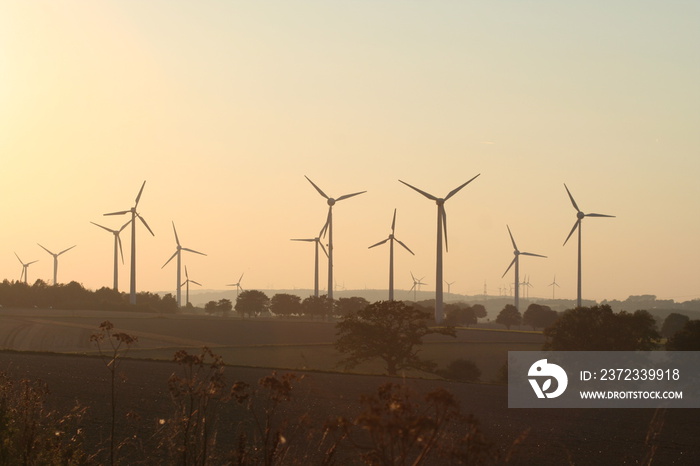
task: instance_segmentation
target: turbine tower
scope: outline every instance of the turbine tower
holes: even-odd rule
[[[326,231],[328,235],[328,298],[332,300],[333,298],[333,236],[332,209],[336,202],[361,194],[367,192],[364,191],[343,195],[335,199],[328,196],[315,184],[307,177],[306,178],[318,192],[321,196],[325,198],[329,207],[326,225]]]
[[[121,240],[119,235],[124,229],[132,220],[128,220],[119,230],[115,230],[105,227],[94,222],[91,223],[113,234],[114,236],[114,276],[113,287],[114,291],[118,291],[118,254],[121,255],[121,260],[124,264],[122,245]]]
[[[228,284],[225,286],[235,286],[237,291],[236,298],[238,298],[239,291],[243,290],[242,289],[242,287],[240,284],[242,280],[244,273],[242,273],[242,274],[237,282],[232,284]]]
[[[314,287],[314,296],[317,297],[319,296],[319,246],[323,251],[327,258],[329,257],[328,253],[322,243],[320,239],[327,227],[328,223],[327,222],[321,230],[318,236],[314,238],[302,239],[291,239],[291,241],[315,242],[315,262]]]
[[[161,268],[164,268],[173,258],[177,257],[177,269],[176,296],[178,308],[181,307],[181,251],[186,251],[206,256],[206,254],[196,251],[192,249],[182,247],[179,241],[174,222],[172,222],[176,243],[176,250],[174,253],[166,262]]]
[[[37,243],[39,246],[53,256],[54,260],[53,280],[53,284],[57,286],[57,278],[58,260],[58,256],[59,256],[64,253],[75,247],[76,245],[70,247],[58,253],[54,253],[49,250],[43,246],[41,244]]]
[[[189,296],[189,284],[192,283],[197,285],[202,286],[201,284],[193,280],[189,279],[187,268],[185,265],[185,270],[186,280],[181,284],[186,286],[186,307],[189,303],[190,305]]]
[[[419,285],[424,285],[426,284],[422,282],[423,277],[420,279],[416,279],[412,272],[411,273],[411,274],[413,282],[413,286],[409,289],[409,294],[412,290],[414,293],[414,302],[418,301],[417,300],[416,293]]]
[[[385,243],[389,240],[390,244],[389,273],[389,301],[394,301],[394,268],[393,264],[394,260],[394,241],[398,242],[400,245],[413,255],[415,255],[406,245],[395,237],[395,231],[396,209],[394,210],[393,218],[391,228],[391,232],[387,238],[373,245],[368,247],[368,249]]]
[[[135,200],[134,206],[128,210],[103,214],[106,216],[113,215],[122,215],[131,213],[131,265],[130,288],[130,303],[135,306],[136,302],[136,220],[137,216],[151,234],[155,236],[143,217],[139,215],[136,209],[145,186],[146,181],[144,181]]]
[[[437,324],[441,324],[443,320],[443,275],[442,248],[443,234],[445,241],[445,250],[448,251],[447,242],[447,224],[444,203],[448,200],[468,184],[480,175],[480,173],[474,177],[453,190],[444,198],[438,198],[407,183],[399,179],[399,181],[409,187],[431,200],[435,201],[437,205],[437,230],[436,275],[436,293],[435,320]]]
[[[29,265],[30,265],[39,261],[37,260],[26,263],[23,262],[17,254],[15,251],[15,254],[18,259],[22,265],[23,267],[22,272],[20,278],[20,283],[23,279],[25,284],[27,284],[28,280],[27,275]]]
[[[522,255],[545,258],[546,256],[531,253],[527,252],[521,252],[518,248],[514,239],[511,231],[508,225],[507,226],[508,232],[514,249],[513,253],[514,257],[512,261],[502,276],[502,278],[504,277],[513,265],[515,265],[514,274],[515,272],[514,284],[515,282],[515,297],[514,302],[515,308],[519,310],[519,285],[521,284],[519,281],[519,256]],[[529,285],[529,283],[525,283],[523,284]]]
[[[584,217],[614,217],[616,216],[593,213],[586,214],[581,211],[577,205],[566,184],[564,184],[565,188],[573,206],[577,212],[577,219],[572,229],[566,239],[564,245],[568,242],[574,231],[578,229],[578,274],[577,283],[577,307],[581,307],[582,303],[581,282],[582,284],[581,266],[582,262],[581,247],[581,225]]]
[[[552,299],[555,299],[555,291],[556,287],[560,287],[560,286],[556,281],[556,275],[554,275],[554,278],[552,283],[547,286],[552,286],[553,289],[552,290],[553,292]]]

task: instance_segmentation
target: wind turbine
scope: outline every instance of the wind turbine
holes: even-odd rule
[[[444,198],[438,198],[407,183],[399,179],[399,181],[409,187],[431,200],[435,201],[437,205],[437,225],[436,282],[436,297],[435,318],[436,324],[441,324],[443,320],[443,275],[442,248],[443,234],[445,239],[445,250],[448,251],[447,242],[447,224],[444,203],[448,200],[468,184],[480,175],[479,174],[474,177],[453,190]]]
[[[242,273],[242,274],[237,282],[233,284],[228,284],[225,286],[235,286],[237,291],[236,298],[238,298],[239,291],[243,290],[242,289],[242,287],[240,284],[242,280],[244,273]]]
[[[46,251],[54,257],[54,265],[53,280],[53,284],[56,285],[57,283],[58,256],[62,254],[75,247],[76,245],[70,247],[58,253],[54,253],[49,250],[43,246],[41,244],[37,243],[40,247]]]
[[[15,254],[18,259],[22,265],[23,267],[20,279],[21,282],[23,278],[26,285],[28,280],[27,276],[28,266],[32,264],[38,262],[38,260],[33,261],[26,263],[23,262],[17,254],[15,251]]]
[[[333,278],[333,236],[332,213],[332,209],[336,202],[361,194],[367,192],[364,191],[343,195],[335,199],[328,196],[315,184],[307,177],[305,177],[318,192],[321,196],[325,198],[329,207],[326,225],[326,231],[328,235],[328,292],[327,296],[331,301],[333,298],[333,287],[334,283]]]
[[[192,283],[197,285],[202,286],[201,284],[193,280],[189,279],[187,268],[185,265],[185,272],[186,278],[185,282],[182,283],[182,285],[186,285],[186,307],[188,303],[189,305],[189,284]]]
[[[177,292],[176,290],[178,308],[181,307],[181,251],[186,251],[206,256],[206,254],[196,251],[192,249],[182,247],[179,241],[174,222],[172,222],[176,243],[177,247],[174,253],[166,262],[161,268],[164,268],[173,258],[177,257]]]
[[[413,280],[413,285],[410,290],[409,288],[409,294],[412,290],[414,293],[414,302],[418,301],[417,300],[416,294],[418,286],[426,284],[422,282],[423,277],[420,279],[416,279],[415,276],[414,276],[411,271],[411,275]]]
[[[131,265],[130,288],[130,303],[135,306],[136,302],[136,220],[137,216],[151,234],[155,236],[143,217],[139,215],[136,209],[145,186],[146,181],[144,181],[135,200],[134,206],[128,210],[103,214],[106,216],[113,215],[123,215],[131,212]]]
[[[119,230],[115,230],[105,227],[94,222],[91,223],[107,231],[112,233],[114,236],[114,278],[113,289],[118,292],[118,252],[121,257],[122,263],[124,263],[122,245],[121,240],[119,235],[124,229],[132,220],[128,220]]]
[[[577,205],[566,184],[564,184],[565,188],[573,206],[577,212],[577,219],[572,229],[564,242],[564,246],[577,228],[578,230],[578,268],[577,291],[577,307],[581,307],[582,303],[581,295],[581,266],[582,262],[581,249],[581,229],[582,219],[585,217],[614,217],[616,216],[593,213],[586,214],[581,211]]]
[[[448,287],[448,289],[447,293],[450,294],[451,292],[451,285],[455,283],[454,281],[452,282],[447,282],[445,279],[445,283]]]
[[[537,257],[547,257],[542,255],[519,251],[510,229],[508,225],[507,226],[508,232],[514,249],[513,253],[514,257],[512,261],[502,276],[502,278],[504,277],[513,265],[515,265],[515,275],[514,279],[515,287],[515,298],[514,302],[515,308],[519,310],[519,285],[522,284],[529,285],[529,283],[519,283],[519,256],[522,255]]]
[[[319,296],[319,245],[326,256],[329,257],[328,253],[322,243],[320,239],[327,227],[328,223],[327,222],[321,230],[318,237],[306,239],[291,239],[291,241],[315,242],[315,261],[314,288],[314,296],[317,297]]]
[[[553,290],[552,289],[553,293],[552,299],[555,299],[555,291],[556,287],[560,287],[560,286],[556,281],[556,275],[554,275],[554,277],[553,282],[549,285],[547,286],[552,286]]]
[[[397,239],[394,234],[395,232],[396,208],[394,210],[393,218],[391,228],[391,232],[387,238],[373,245],[368,247],[368,249],[386,243],[388,240],[390,244],[389,277],[389,301],[394,301],[394,268],[393,264],[394,260],[394,241],[398,242],[400,245],[413,255],[415,255],[404,243]]]

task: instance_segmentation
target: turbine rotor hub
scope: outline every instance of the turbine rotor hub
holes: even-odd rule
[[[579,220],[584,218],[585,216],[585,214],[583,212],[579,211],[577,213],[577,217]]]
[[[330,206],[333,206],[335,204],[336,200],[332,198],[330,198],[327,200],[327,204]]]
[[[439,207],[440,206],[444,205],[445,201],[446,200],[442,198],[438,198],[436,201],[436,203]]]

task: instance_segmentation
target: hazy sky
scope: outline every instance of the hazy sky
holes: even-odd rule
[[[546,255],[547,259],[523,257],[520,273],[530,275],[531,296],[551,296],[550,284],[556,273],[557,297],[576,298],[576,238],[561,246],[577,218],[562,183],[567,184],[582,210],[618,216],[583,220],[583,299],[619,299],[645,293],[678,300],[700,298],[700,182],[700,4],[696,1],[343,1],[0,1],[0,214],[0,278],[18,279],[22,268],[13,251],[25,261],[40,260],[29,268],[29,280],[52,278],[52,259],[36,242],[56,252],[78,244],[59,259],[59,282],[77,281],[92,289],[112,285],[112,236],[88,222],[119,228],[126,217],[103,217],[103,213],[131,208],[143,180],[148,180],[139,207],[156,236],[138,227],[138,290],[175,291],[175,262],[160,269],[176,248],[170,221],[176,224],[182,245],[209,255],[182,255],[192,278],[213,289],[223,288],[244,273],[243,288],[311,288],[313,284],[313,245],[288,240],[316,236],[324,222],[328,206],[303,176],[307,175],[331,197],[367,189],[367,193],[338,203],[334,209],[335,278],[345,289],[387,288],[388,246],[366,249],[389,234],[393,208],[398,208],[396,235],[417,254],[396,250],[396,288],[409,289],[411,271],[433,289],[435,277],[436,204],[399,183],[398,178],[440,197],[480,172],[481,176],[447,202],[449,245],[444,271],[454,293],[498,293],[513,277],[500,278],[514,256],[505,224],[509,225],[521,250]],[[130,233],[123,232],[126,264],[120,267],[120,288],[128,290]]]

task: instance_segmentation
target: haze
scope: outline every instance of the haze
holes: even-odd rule
[[[546,255],[548,259],[522,260],[520,274],[531,278],[530,296],[552,296],[548,285],[556,274],[557,297],[576,299],[576,241],[562,245],[577,217],[564,188],[566,182],[582,211],[609,214],[617,218],[587,218],[583,225],[583,298],[601,300],[646,293],[682,301],[700,298],[697,269],[699,260],[700,83],[700,5],[690,1],[593,3],[540,1],[526,2],[137,2],[3,2],[0,8],[0,186],[3,227],[0,231],[0,277],[18,281],[22,269],[13,252],[29,263],[29,280],[52,280],[53,260],[37,243],[55,252],[78,245],[59,258],[58,282],[78,281],[92,290],[112,284],[113,236],[89,223],[118,229],[127,218],[102,214],[131,208],[143,180],[147,182],[138,208],[157,236],[138,227],[138,290],[175,292],[175,264],[161,268],[176,248],[171,224],[174,220],[182,245],[208,255],[182,255],[191,277],[209,289],[223,289],[244,273],[244,289],[313,288],[313,245],[289,240],[316,236],[326,220],[327,204],[304,178],[305,174],[330,196],[368,191],[334,206],[335,281],[345,289],[388,288],[388,248],[367,248],[389,235],[393,211],[397,209],[396,234],[414,253],[395,250],[396,297],[412,286],[410,271],[425,281],[424,291],[435,286],[435,204],[400,183],[398,178],[440,197],[481,172],[480,176],[446,204],[449,250],[444,256],[444,276],[454,293],[497,295],[513,276],[501,277],[513,257],[507,223],[521,250]],[[125,264],[120,267],[120,290],[128,291],[129,230],[123,233]]]

